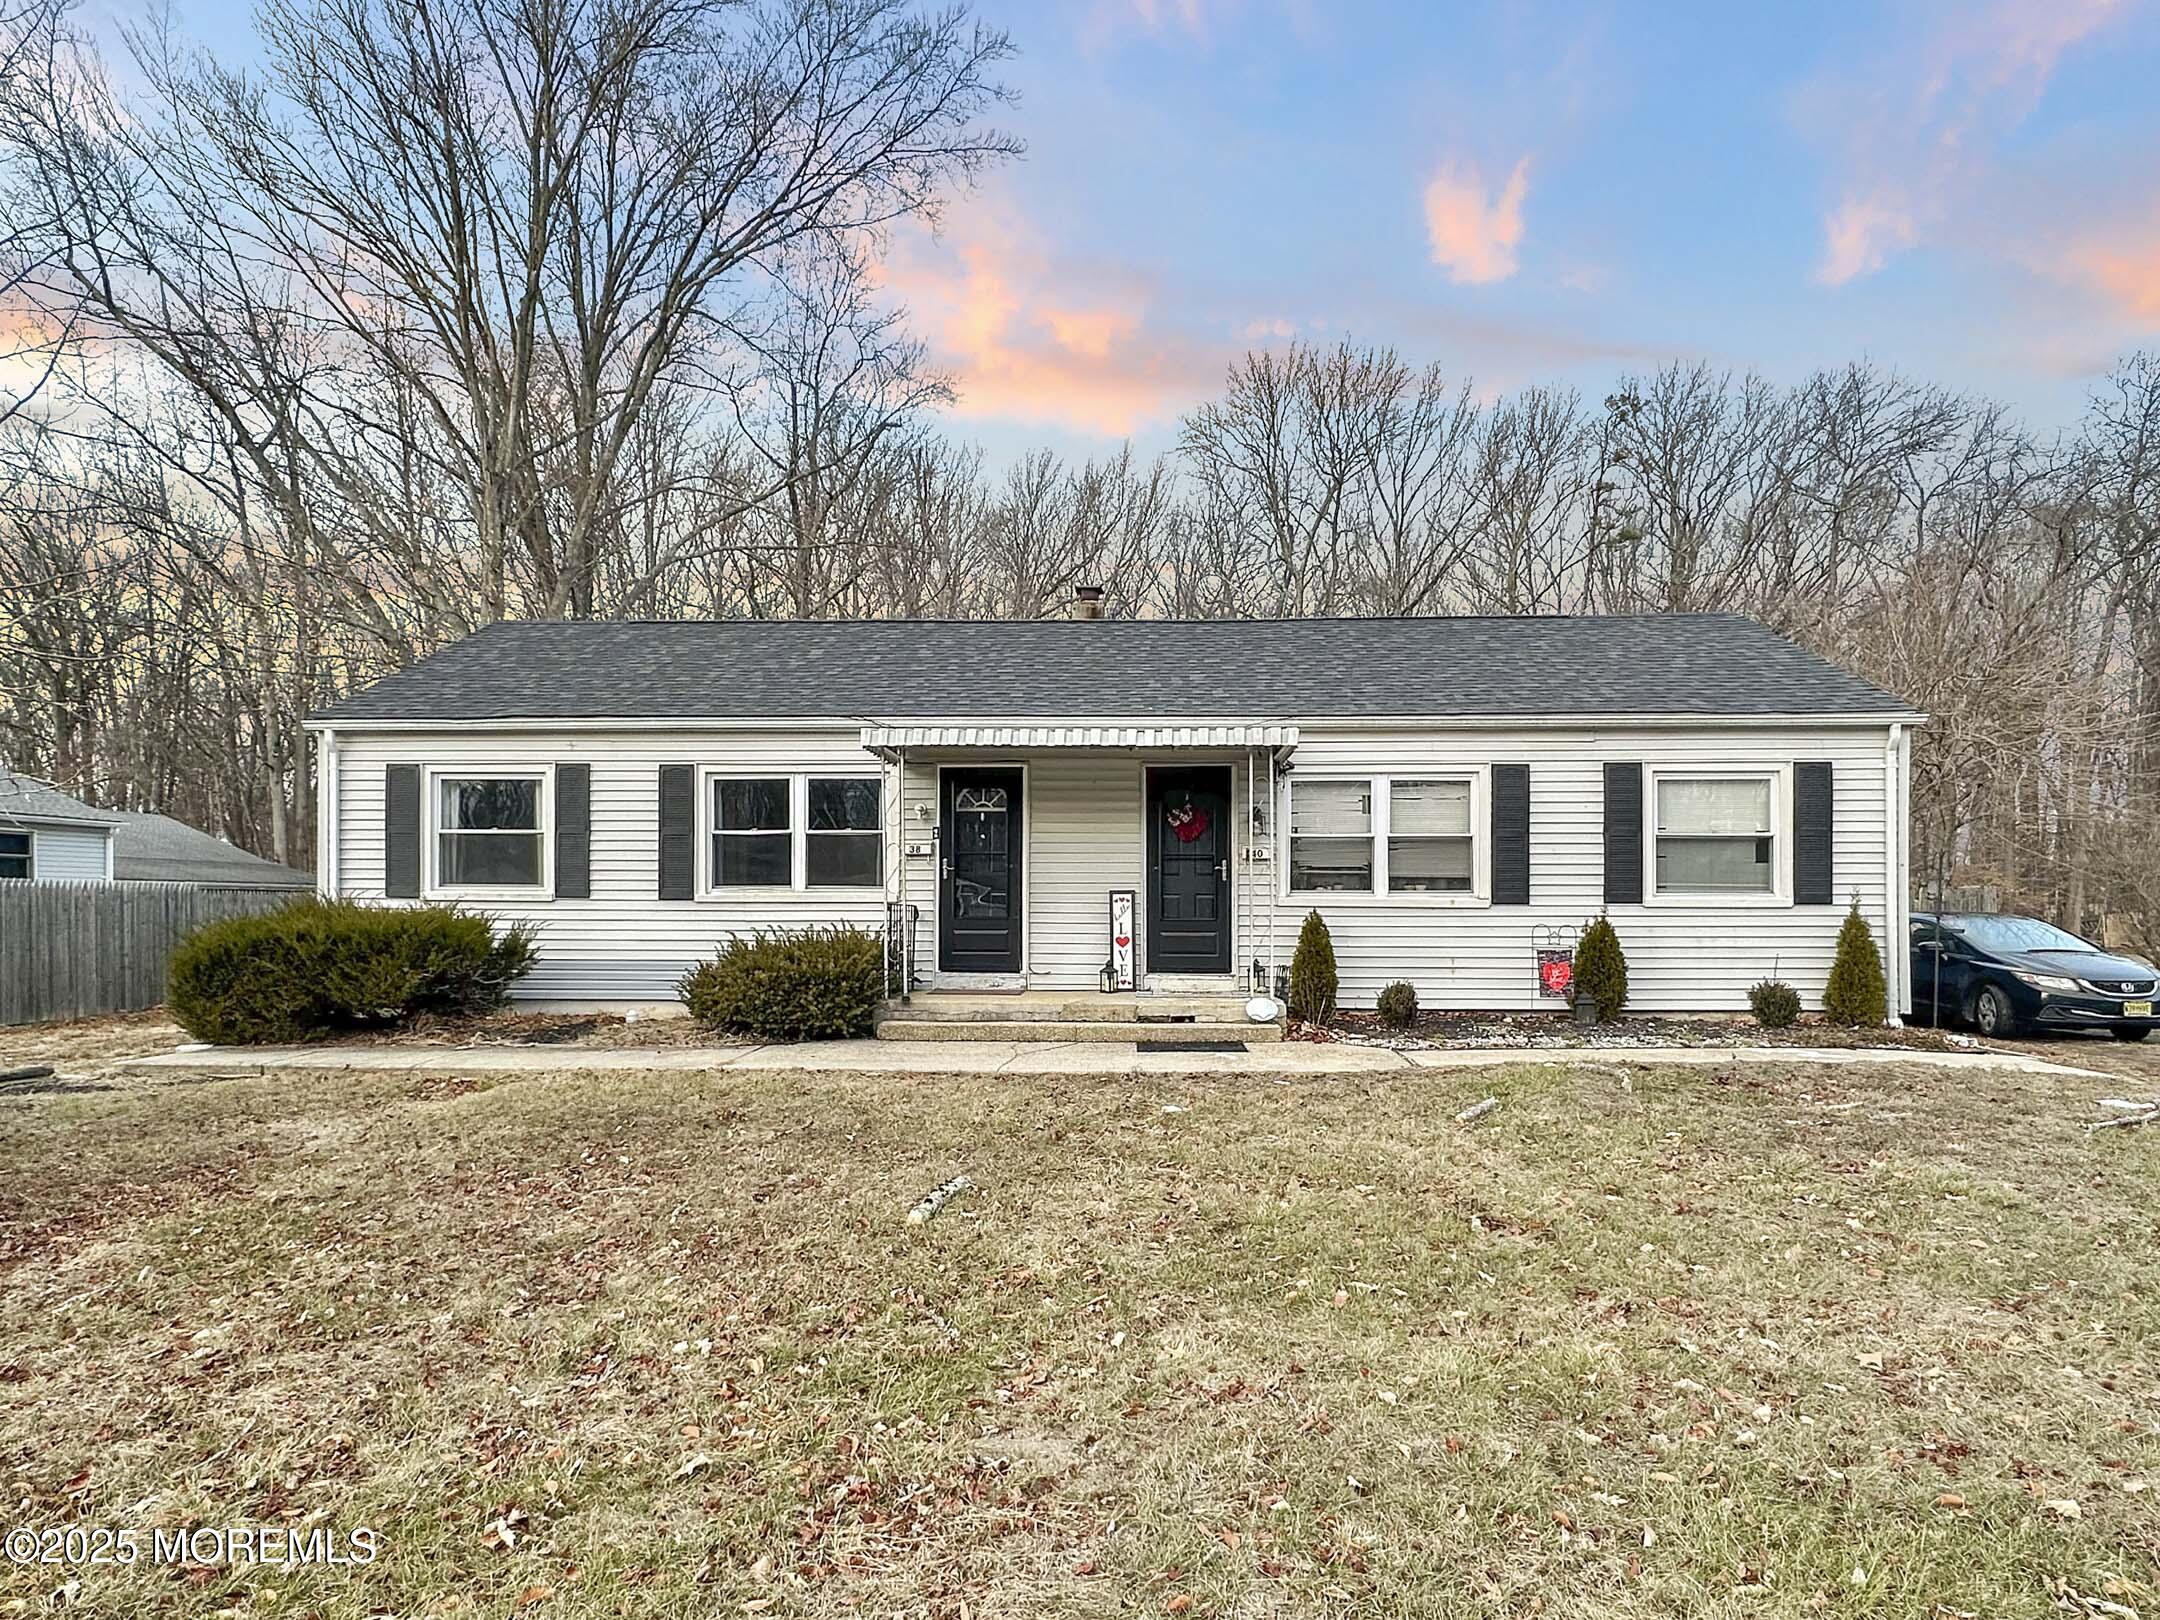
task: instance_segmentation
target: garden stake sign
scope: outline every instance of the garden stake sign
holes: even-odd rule
[[[1105,988],[1113,991],[1130,992],[1136,990],[1136,961],[1134,927],[1136,908],[1136,890],[1110,890],[1109,899],[1110,949],[1108,983]]]
[[[1543,1000],[1565,1001],[1569,999],[1573,981],[1573,959],[1580,930],[1567,925],[1540,925],[1534,930],[1533,949],[1538,995]]]

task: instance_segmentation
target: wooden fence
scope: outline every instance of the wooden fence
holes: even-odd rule
[[[196,927],[222,918],[275,910],[303,896],[305,891],[222,888],[180,883],[0,881],[0,1026],[145,1008],[164,1001],[167,964],[174,945]]]

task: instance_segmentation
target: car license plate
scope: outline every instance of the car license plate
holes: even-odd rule
[[[2125,1001],[2123,1008],[2124,1015],[2132,1017],[2151,1017],[2153,1012],[2153,1003],[2149,1000]]]

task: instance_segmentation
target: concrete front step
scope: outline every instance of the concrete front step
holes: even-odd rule
[[[1079,1018],[1068,1020],[1035,1019],[996,1021],[979,1018],[939,1019],[887,1016],[879,1020],[874,1031],[878,1039],[891,1041],[1016,1042],[1158,1042],[1184,1045],[1200,1042],[1240,1041],[1250,1044],[1270,1044],[1281,1040],[1281,1028],[1275,1023],[1213,1021],[1167,1022]]]
[[[878,1016],[885,1020],[932,1023],[978,1022],[1010,1024],[1099,1022],[1154,1025],[1198,1022],[1245,1024],[1244,997],[1155,994],[1097,994],[1037,990],[1002,994],[943,991],[919,992],[908,1004],[888,1000]]]

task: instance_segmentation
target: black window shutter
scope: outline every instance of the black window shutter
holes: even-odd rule
[[[658,786],[658,898],[665,900],[685,900],[694,898],[695,834],[695,798],[694,767],[686,764],[660,766]]]
[[[386,767],[385,792],[385,895],[390,898],[419,898],[422,889],[421,800],[421,767],[416,764],[392,764]]]
[[[1833,833],[1833,763],[1828,761],[1796,762],[1794,774],[1793,832],[1794,842],[1794,900],[1797,905],[1825,905],[1834,904]]]
[[[1604,766],[1604,899],[1607,904],[1640,904],[1643,898],[1643,830],[1642,767],[1639,762],[1623,763],[1608,762]]]
[[[555,774],[555,896],[581,899],[590,897],[590,765],[583,762],[557,763]]]
[[[1530,901],[1530,769],[1526,763],[1505,763],[1491,766],[1491,867],[1492,903],[1496,905],[1528,905]]]

